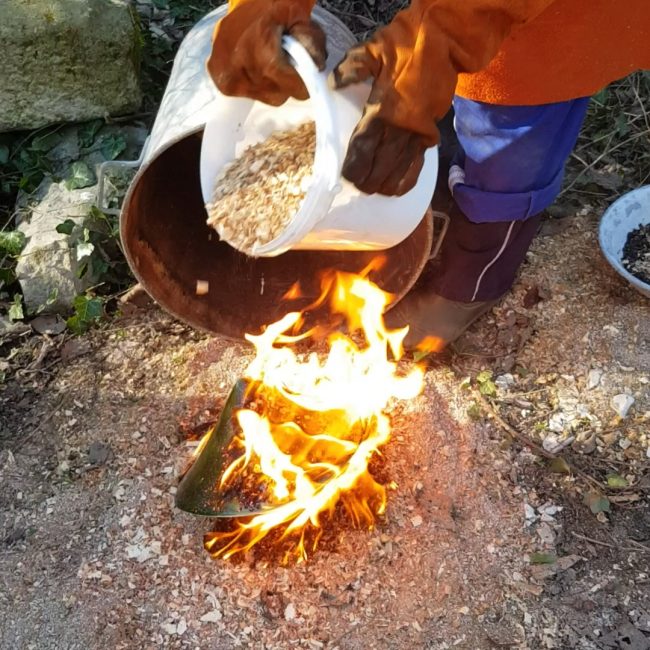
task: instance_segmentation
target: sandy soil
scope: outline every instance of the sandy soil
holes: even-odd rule
[[[398,485],[390,494],[387,514],[373,531],[356,530],[340,518],[328,529],[319,550],[304,565],[281,567],[272,549],[250,553],[239,562],[214,561],[201,547],[211,522],[175,510],[173,492],[190,451],[187,435],[217,415],[231,387],[252,356],[247,347],[193,332],[154,308],[138,309],[81,338],[13,335],[0,342],[6,377],[0,388],[0,647],[13,649],[170,648],[589,648],[650,648],[650,529],[648,464],[650,345],[649,302],[624,285],[602,260],[596,242],[595,217],[585,214],[546,228],[554,234],[537,240],[518,285],[505,302],[477,325],[455,353],[430,361],[425,394],[394,413],[395,436],[386,449],[385,473]],[[544,450],[563,448],[559,455],[583,474],[552,473],[547,459],[486,414],[497,415]],[[475,376],[482,369],[492,370],[497,392],[479,397]],[[617,416],[610,400],[625,393],[636,400],[625,418]],[[611,511],[594,514],[587,504],[598,485]],[[626,487],[607,489],[607,474],[625,478]],[[566,425],[558,434],[548,427],[554,414]]]

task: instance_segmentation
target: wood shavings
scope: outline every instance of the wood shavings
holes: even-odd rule
[[[202,280],[197,280],[196,285],[196,295],[198,296],[207,295],[209,292],[209,282]]]
[[[241,156],[225,167],[215,183],[212,203],[207,206],[209,215],[208,224],[217,230],[221,238],[239,250],[251,254],[256,247],[263,245],[277,238],[289,225],[302,204],[311,179],[316,140],[314,123],[310,122],[292,130],[273,133],[268,139],[245,150]]]

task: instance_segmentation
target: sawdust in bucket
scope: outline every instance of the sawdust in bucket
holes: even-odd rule
[[[252,254],[255,248],[270,242],[284,232],[300,208],[311,183],[316,142],[315,126],[313,122],[307,122],[294,129],[276,132],[264,141],[249,147],[235,160],[224,167],[216,181],[211,203],[207,206],[208,212],[208,225],[216,229],[221,239],[244,253]]]

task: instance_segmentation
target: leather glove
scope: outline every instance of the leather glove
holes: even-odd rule
[[[289,34],[298,40],[308,51],[321,71],[325,68],[327,56],[325,35],[319,26],[311,20],[311,12],[316,0],[230,0],[228,13],[216,26],[213,40],[212,51],[207,63],[208,71],[219,90],[225,95],[249,97],[277,107],[291,97],[303,100],[309,96],[302,81],[291,65],[281,46],[281,39],[284,34]]]
[[[515,25],[526,23],[555,0],[412,0],[410,7],[398,13],[392,23],[380,30],[367,42],[351,49],[333,73],[334,86],[338,88],[372,79],[372,89],[362,117],[352,136],[343,167],[343,176],[367,194],[402,195],[414,187],[423,165],[425,150],[439,142],[439,134],[436,123],[450,108],[459,72],[475,72],[485,67],[496,54],[501,43]]]

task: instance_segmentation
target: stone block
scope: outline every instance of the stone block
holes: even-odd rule
[[[140,40],[137,18],[126,0],[0,0],[0,41],[3,50],[0,59],[0,131],[37,128],[59,122],[80,121],[133,112],[139,108],[142,98],[139,84]]]

